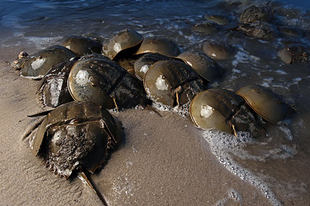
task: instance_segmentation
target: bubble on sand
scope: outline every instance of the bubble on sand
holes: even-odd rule
[[[238,202],[241,206],[242,201],[242,197],[239,192],[235,189],[234,188],[230,188],[227,192],[228,193],[228,197],[236,202]]]

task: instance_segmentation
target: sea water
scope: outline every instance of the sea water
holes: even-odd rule
[[[251,184],[262,192],[272,205],[290,205],[289,199],[299,199],[307,205],[310,201],[309,193],[310,175],[310,141],[309,137],[310,125],[310,69],[309,65],[295,64],[287,65],[281,61],[278,55],[278,50],[284,47],[285,42],[291,41],[302,42],[310,45],[309,33],[310,29],[310,1],[299,1],[287,0],[279,2],[272,1],[268,4],[274,9],[275,18],[271,21],[275,24],[295,27],[302,30],[302,36],[298,38],[282,37],[269,40],[260,40],[237,33],[233,35],[223,33],[210,35],[192,32],[191,27],[197,23],[204,21],[204,14],[217,14],[224,15],[230,18],[232,23],[226,29],[236,26],[239,15],[243,10],[252,5],[265,5],[268,1],[191,0],[134,0],[130,1],[120,0],[103,1],[97,0],[74,0],[70,1],[50,0],[39,1],[29,0],[9,0],[0,2],[0,49],[17,46],[31,48],[35,51],[57,43],[65,36],[74,34],[89,37],[95,37],[103,41],[112,35],[126,28],[130,28],[135,30],[145,37],[166,37],[177,43],[183,51],[188,48],[201,49],[200,44],[205,40],[218,40],[225,41],[237,48],[237,52],[233,59],[217,62],[226,71],[222,79],[210,86],[235,91],[244,86],[255,84],[265,86],[278,94],[287,102],[295,107],[297,112],[289,118],[274,125],[266,124],[266,135],[255,139],[245,133],[240,133],[238,138],[218,131],[205,131],[200,135],[210,147],[213,153],[225,168],[243,180]],[[237,191],[228,191],[228,197],[237,201],[241,198]]]

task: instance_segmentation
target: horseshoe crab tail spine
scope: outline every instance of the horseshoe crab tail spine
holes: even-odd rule
[[[153,112],[161,117],[163,116],[157,111],[155,111],[157,110],[153,108],[150,104],[146,104],[146,108],[144,109],[146,109]]]
[[[27,128],[22,136],[22,140],[24,140],[32,133],[35,128],[36,128],[43,122],[44,118],[42,118],[38,121],[37,121],[32,125],[31,125]]]
[[[79,171],[77,175],[80,180],[81,180],[83,184],[85,184],[90,188],[92,192],[96,194],[103,204],[104,206],[108,206],[107,202],[106,201],[99,191],[98,192],[94,185],[83,171]]]

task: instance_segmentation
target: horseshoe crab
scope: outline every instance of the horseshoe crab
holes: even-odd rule
[[[202,79],[186,64],[181,61],[172,59],[170,60],[161,60],[152,65],[145,75],[143,81],[145,90],[149,98],[157,103],[159,103],[171,108],[177,105],[178,106],[188,104],[191,100],[195,94],[205,89],[205,86]]]
[[[82,56],[87,54],[91,54],[95,53],[100,54],[102,49],[102,44],[97,40],[80,36],[76,36],[72,35],[74,36],[69,36],[64,38],[60,43],[60,45],[65,47],[69,49],[79,56]]]
[[[274,38],[278,36],[278,33],[274,26],[270,24],[269,23],[256,21],[256,22],[248,24],[241,24],[237,29],[238,31],[243,33],[248,36],[253,37],[260,39],[269,40]]]
[[[49,112],[35,131],[30,134],[30,140],[32,153],[36,156],[41,156],[45,161],[50,170],[54,171],[58,175],[67,179],[76,172],[78,177],[91,188],[94,193],[107,205],[103,197],[94,188],[84,172],[88,172],[92,174],[103,165],[107,158],[108,152],[120,142],[122,135],[122,128],[121,123],[117,120],[105,109],[95,103],[87,102],[80,102],[74,101],[62,105]]]
[[[12,65],[15,69],[21,70],[19,74],[23,77],[34,79],[40,79],[50,70],[52,66],[58,64],[62,62],[68,61],[72,58],[76,56],[73,52],[65,47],[59,45],[55,45],[42,50],[32,55],[28,55],[28,54],[23,52],[19,55],[19,59],[13,62]]]
[[[209,35],[217,33],[222,30],[221,26],[214,22],[208,21],[205,21],[198,23],[194,25],[191,29],[191,30],[195,32],[200,33],[207,35]]]
[[[122,130],[120,122],[114,119],[112,115],[107,110],[96,104],[91,102],[84,102],[74,101],[62,105],[49,112],[33,135],[31,141],[31,145],[32,153],[36,156],[40,154],[42,155],[51,169],[61,176],[68,178],[72,174],[74,170],[84,169],[92,173],[93,173],[100,167],[107,157],[107,151],[112,148],[121,140]]]
[[[267,5],[259,7],[258,7],[254,5],[244,10],[241,14],[239,20],[240,23],[252,23],[258,21],[270,22],[273,17],[273,12],[271,8]]]
[[[302,37],[302,31],[298,28],[287,26],[280,26],[279,25],[278,30],[281,34],[287,35],[285,36],[298,37]]]
[[[141,54],[152,53],[157,53],[170,57],[174,57],[180,54],[180,49],[173,41],[166,38],[159,38],[149,37],[144,39],[136,53],[137,55]]]
[[[204,53],[211,58],[218,61],[223,60],[229,59],[233,58],[236,53],[236,49],[232,46],[224,42],[208,41],[204,41],[201,46]]]
[[[140,80],[142,81],[145,74],[149,69],[149,67],[155,63],[160,60],[166,60],[170,59],[170,58],[164,55],[157,53],[148,53],[150,54],[146,54],[139,58],[134,64],[134,68],[136,77]]]
[[[102,48],[103,54],[111,59],[114,59],[120,52],[133,48],[137,46],[142,42],[143,38],[139,33],[133,30],[129,29],[125,29],[114,35],[104,43]]]
[[[226,25],[230,23],[230,19],[225,16],[219,15],[211,15],[207,14],[203,17],[206,17],[204,18],[208,20],[208,21],[217,23],[219,25]]]
[[[125,56],[118,58],[117,59],[117,60],[114,59],[115,62],[124,69],[131,75],[134,77],[136,77],[134,67],[134,65],[138,58],[138,56],[130,55],[126,56],[125,54]]]
[[[139,80],[132,76],[125,70],[113,61],[103,58],[96,57],[92,58],[82,58],[73,65],[68,78],[68,85],[69,91],[74,100],[95,102],[106,108],[127,108],[134,107],[138,105],[145,105],[146,98],[142,88],[141,88]]]
[[[249,131],[255,136],[261,132],[262,128],[256,120],[255,116],[246,105],[241,97],[231,91],[223,89],[208,89],[197,94],[193,99],[190,105],[190,117],[193,123],[197,126],[203,129],[214,129],[233,134],[236,136],[238,131]]]
[[[212,59],[202,52],[191,50],[189,50],[184,52],[176,57],[182,60],[187,64],[192,67],[192,69],[196,72],[203,78],[209,82],[211,83],[217,80],[222,75],[223,71],[221,67]]]
[[[37,92],[39,94],[39,98],[42,102],[44,106],[55,107],[59,106],[60,105],[73,100],[68,90],[67,85],[67,81],[69,74],[70,71],[72,67],[77,60],[75,58],[74,60],[60,63],[61,64],[54,65],[49,72],[45,75],[44,76],[41,81]]]
[[[273,124],[275,124],[280,121],[284,119],[292,112],[292,108],[273,92],[270,90],[262,86],[257,85],[255,86],[246,86],[239,89],[236,93],[237,94],[244,98],[245,100],[252,109],[264,119]]]
[[[279,51],[279,55],[282,61],[286,63],[286,64],[290,64],[295,62],[299,63],[308,64],[309,62],[310,49],[308,45],[300,43],[294,43],[288,45]]]

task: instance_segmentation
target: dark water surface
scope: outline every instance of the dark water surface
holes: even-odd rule
[[[57,43],[64,36],[73,34],[99,38],[103,40],[123,29],[128,28],[134,29],[146,37],[150,36],[165,37],[173,40],[184,50],[190,47],[200,49],[200,43],[208,39],[225,41],[235,46],[238,51],[234,59],[218,62],[226,71],[225,76],[218,82],[211,85],[215,87],[236,90],[244,86],[256,84],[266,86],[280,95],[288,102],[296,108],[297,113],[276,125],[267,125],[267,135],[256,139],[241,137],[237,139],[233,136],[212,131],[204,132],[203,136],[210,145],[213,152],[221,163],[231,172],[260,189],[273,205],[293,205],[292,199],[309,206],[310,198],[310,142],[309,138],[310,126],[310,65],[295,64],[289,65],[284,64],[278,56],[278,50],[284,47],[285,42],[291,41],[302,42],[310,45],[309,33],[310,29],[310,13],[307,9],[310,5],[309,1],[298,2],[287,0],[288,5],[281,4],[273,1],[269,4],[275,11],[275,17],[271,22],[277,26],[284,25],[296,27],[302,30],[302,36],[297,38],[282,36],[278,38],[269,40],[260,40],[248,37],[238,33],[225,33],[209,35],[194,33],[190,28],[198,22],[205,21],[204,14],[219,14],[229,16],[233,22],[224,29],[234,27],[241,12],[246,8],[254,4],[266,4],[268,1],[192,1],[154,0],[116,1],[84,0],[60,1],[53,0],[47,1],[16,0],[0,1],[0,50],[16,46],[31,48],[35,51]]]

